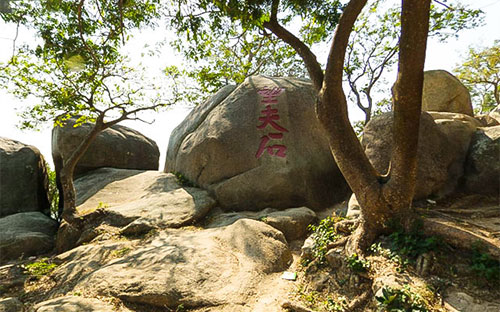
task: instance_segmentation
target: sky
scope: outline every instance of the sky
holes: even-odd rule
[[[462,31],[458,39],[449,39],[445,44],[431,39],[428,43],[425,70],[443,69],[451,72],[464,57],[470,47],[480,47],[491,46],[494,40],[500,40],[500,0],[464,0],[460,1],[475,9],[482,9],[485,13],[485,25],[476,29]],[[52,167],[51,146],[51,130],[49,125],[39,131],[22,131],[17,128],[21,121],[16,114],[16,108],[30,103],[24,103],[7,93],[4,89],[0,88],[0,136],[19,141],[23,143],[33,145],[41,151],[47,161]],[[158,143],[161,155],[160,160],[160,170],[163,170],[165,156],[171,131],[186,117],[192,107],[188,105],[177,105],[162,112],[152,115],[146,115],[144,119],[156,121],[152,124],[147,124],[137,121],[127,121],[122,124],[137,130]],[[136,34],[129,45],[128,54],[133,59],[139,59],[141,54],[145,49],[145,44],[151,46],[160,39],[166,37],[169,33],[160,29],[155,29]],[[156,56],[143,59],[143,63],[152,73],[160,70],[168,65],[179,65],[181,58],[172,51],[167,43],[162,48],[162,53]],[[0,62],[5,62],[12,54],[12,39],[15,35],[15,28],[4,24],[0,19]],[[363,119],[363,113],[355,107],[349,107],[350,120],[358,120]],[[28,40],[34,40],[33,33],[21,29],[18,41]]]

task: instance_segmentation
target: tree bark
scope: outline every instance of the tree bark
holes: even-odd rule
[[[101,131],[105,129],[104,116],[102,113],[96,121],[96,123],[90,132],[68,159],[64,160],[60,175],[60,182],[62,187],[63,193],[64,204],[63,206],[62,219],[68,223],[74,225],[78,225],[80,220],[76,208],[76,193],[73,181],[74,170],[78,162]]]
[[[360,203],[362,213],[360,223],[347,246],[348,252],[362,252],[380,234],[387,230],[389,221],[396,218],[406,226],[411,223],[411,203],[415,187],[417,151],[423,80],[423,74],[429,18],[430,0],[416,1],[403,0],[402,11],[402,27],[398,75],[394,90],[394,103],[395,108],[393,134],[394,138],[393,153],[390,169],[386,175],[378,174],[367,158],[349,122],[346,97],[342,87],[342,79],[344,60],[349,36],[356,20],[367,0],[352,0],[347,5],[341,17],[335,33],[330,52],[323,82],[316,108],[318,119],[328,133],[330,148],[340,169]]]

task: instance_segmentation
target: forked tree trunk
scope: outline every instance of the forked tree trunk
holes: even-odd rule
[[[394,89],[394,123],[393,132],[394,140],[390,171],[384,175],[378,174],[367,158],[349,122],[346,97],[342,87],[342,78],[345,53],[350,33],[359,14],[366,3],[366,0],[351,0],[345,9],[340,19],[332,44],[316,110],[318,118],[328,134],[331,151],[340,169],[360,203],[362,215],[360,225],[352,237],[349,246],[350,251],[363,251],[380,234],[387,230],[388,223],[392,218],[408,228],[412,220],[411,202],[415,190],[417,150],[423,79],[423,74],[429,18],[430,0],[403,1],[402,10],[402,29],[400,47],[398,77]]]

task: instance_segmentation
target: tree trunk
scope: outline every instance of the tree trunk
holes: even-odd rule
[[[96,123],[87,136],[79,145],[68,159],[63,159],[63,167],[61,168],[60,181],[62,187],[64,204],[63,205],[62,219],[68,223],[73,225],[79,227],[80,221],[76,207],[76,192],[74,187],[73,178],[74,171],[77,164],[80,159],[84,154],[100,132],[105,129],[104,122],[104,115],[100,115],[96,121]]]
[[[415,187],[417,150],[423,79],[423,69],[428,28],[430,0],[416,1],[403,1],[402,16],[402,28],[398,77],[394,90],[394,104],[395,108],[393,133],[394,137],[393,154],[389,171],[386,175],[378,174],[367,158],[349,122],[346,98],[342,86],[342,79],[344,59],[349,36],[357,17],[366,3],[366,0],[352,0],[346,7],[340,19],[332,44],[322,87],[316,107],[317,116],[329,136],[330,148],[339,167],[351,188],[356,195],[361,207],[361,222],[348,245],[348,252],[362,252],[380,234],[388,229],[388,224],[391,219],[398,219],[405,227],[411,223],[411,203]]]

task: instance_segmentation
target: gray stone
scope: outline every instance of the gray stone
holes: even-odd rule
[[[290,208],[282,211],[270,208],[265,209],[259,212],[247,211],[217,214],[209,218],[210,220],[206,225],[206,227],[211,228],[226,226],[232,224],[238,220],[245,219],[259,220],[269,225],[282,232],[285,236],[288,242],[304,237],[308,231],[308,226],[316,220],[316,213],[307,207],[300,207],[296,208]]]
[[[500,126],[493,126],[495,127],[480,128],[474,133],[467,157],[465,179],[465,187],[466,191],[488,195],[499,196],[500,188]]]
[[[159,164],[159,151],[155,142],[137,131],[127,127],[119,125],[115,125],[102,131],[95,139],[79,161],[75,169],[74,175],[78,176],[86,172],[103,167],[109,167],[125,169],[152,170],[158,170]],[[55,127],[52,131],[52,155],[56,171],[59,172],[62,166],[64,160],[69,158],[73,152],[79,145],[91,130],[92,124],[85,123],[78,127],[74,127],[76,118],[68,119],[64,127]]]
[[[354,193],[353,193],[350,198],[348,203],[347,214],[346,212],[346,217],[351,218],[357,218],[361,213],[361,208],[357,199]]]
[[[116,311],[115,307],[109,303],[100,301],[100,300],[93,298],[87,298],[76,296],[67,296],[65,297],[61,297],[45,301],[38,304],[34,307],[34,312],[103,312]]]
[[[259,210],[267,207],[284,208],[306,206],[315,209],[326,207],[345,198],[348,193],[348,188],[333,159],[326,136],[316,118],[314,107],[317,94],[309,81],[292,78],[269,78],[259,76],[248,78],[234,90],[230,87],[223,89],[210,100],[193,110],[188,116],[172,133],[165,165],[165,172],[180,172],[190,181],[213,192],[222,208],[229,210]],[[264,121],[266,105],[258,91],[263,89],[284,88],[284,92],[276,97],[277,102],[270,104],[270,108],[278,110],[268,115],[274,115],[273,120],[278,126]],[[270,139],[266,146],[275,146],[258,153],[261,143],[265,143],[266,137]],[[271,138],[269,133],[275,133],[277,137]]]
[[[138,219],[151,220],[150,226],[165,227],[178,227],[193,224],[205,216],[216,203],[206,191],[192,187],[182,187],[173,174],[168,174],[156,171],[148,171],[105,168],[101,168],[85,175],[75,180],[75,188],[77,192],[77,208],[80,214],[86,214],[95,210],[101,206],[110,216],[110,222],[117,226],[124,226]]]
[[[23,310],[23,305],[17,298],[9,297],[10,298],[6,298],[0,299],[0,312],[19,312]]]
[[[54,246],[54,236],[57,230],[58,225],[56,221],[39,212],[28,212],[24,213],[20,213],[8,216],[0,219],[0,260],[4,260],[41,254],[52,250]]]
[[[0,217],[22,212],[38,211],[49,214],[48,187],[48,182],[47,171],[44,159],[39,150],[35,147],[12,140],[6,138],[0,137]]]
[[[457,132],[443,123],[440,125],[436,124],[431,116],[427,112],[422,112],[420,121],[419,144],[417,152],[418,161],[417,164],[417,179],[414,200],[426,198],[432,195],[437,196],[442,196],[454,189],[460,176],[460,171],[463,166],[465,155],[464,150],[465,142],[459,142],[454,139],[452,135],[448,136],[443,129],[448,127],[451,133]],[[363,136],[362,141],[367,156],[379,173],[386,173],[391,157],[393,141],[392,133],[393,113],[385,113],[374,118],[366,125]],[[467,133],[471,133],[468,125],[464,125],[461,121],[454,122],[450,121],[451,126],[456,126],[458,130],[463,131],[463,141],[466,141]]]
[[[468,89],[454,76],[448,72],[443,70],[432,70],[424,72],[424,82],[422,100],[422,111],[435,111],[460,113],[473,116],[473,110],[470,95]]]
[[[287,268],[292,259],[291,253],[281,232],[262,222],[244,219],[224,227],[190,230],[170,229],[161,233],[149,240],[133,246],[134,241],[112,242],[96,245],[91,244],[78,247],[58,256],[56,260],[62,263],[53,273],[54,279],[62,283],[83,289],[90,289],[98,295],[116,297],[128,302],[140,303],[163,308],[175,309],[181,304],[187,309],[224,305],[229,304],[244,305],[246,299],[260,287],[265,274],[282,271]],[[125,248],[131,251],[109,261],[110,255]]]

